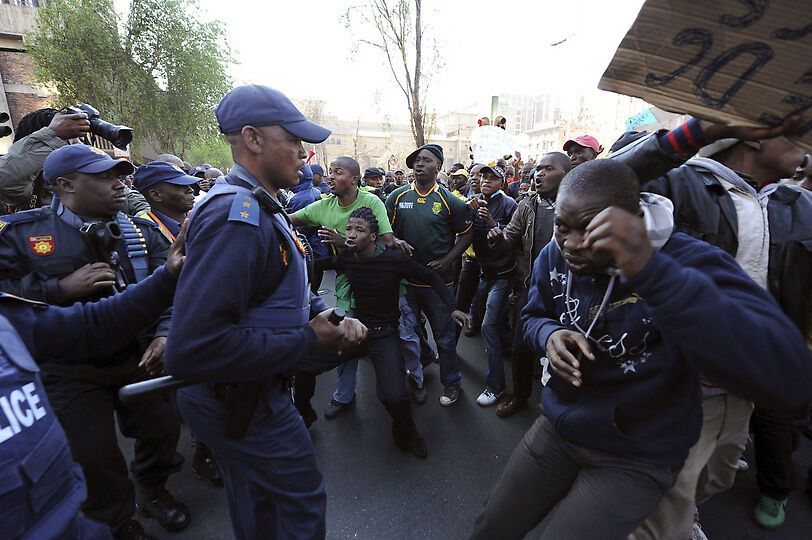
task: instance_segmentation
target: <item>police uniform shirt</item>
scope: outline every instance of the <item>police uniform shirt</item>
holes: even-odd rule
[[[452,194],[449,190],[437,183],[426,193],[421,193],[415,183],[398,188],[387,197],[386,206],[395,236],[406,241],[415,248],[413,256],[418,262],[425,264],[446,256],[455,244],[456,236],[467,233],[472,227],[471,212],[464,202]],[[453,282],[452,269],[450,268],[443,277],[446,283]]]
[[[310,327],[287,329],[242,328],[237,326],[248,309],[261,305],[271,294],[284,275],[293,255],[288,242],[281,238],[269,215],[260,209],[256,199],[249,196],[235,207],[235,198],[243,195],[224,194],[213,197],[202,208],[196,208],[188,226],[186,238],[186,263],[179,282],[174,304],[174,313],[165,359],[167,371],[179,377],[200,380],[237,382],[254,381],[288,371],[315,349],[316,336]],[[242,166],[235,165],[228,178],[230,182],[251,190],[256,182]]]

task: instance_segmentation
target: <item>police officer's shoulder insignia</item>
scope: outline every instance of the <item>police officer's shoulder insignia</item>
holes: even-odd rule
[[[37,236],[28,236],[28,240],[29,246],[33,253],[38,256],[47,256],[51,255],[55,252],[56,246],[52,235],[39,235]]]
[[[238,193],[234,197],[228,217],[228,221],[234,221],[246,223],[259,227],[260,215],[260,210],[258,202],[254,196],[248,193]]]
[[[4,215],[0,221],[0,236],[7,230],[12,228],[16,225],[31,222],[39,221],[45,219],[51,211],[49,208],[39,208],[26,211],[23,211],[8,215]]]
[[[46,306],[49,304],[42,302],[38,301],[29,299],[8,293],[0,292],[0,301],[11,301],[22,302],[30,304],[37,306]]]

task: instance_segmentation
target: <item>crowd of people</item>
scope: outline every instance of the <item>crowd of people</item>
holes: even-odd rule
[[[194,511],[166,490],[166,479],[183,468],[178,446],[183,419],[194,437],[193,472],[225,492],[236,538],[317,538],[325,536],[326,493],[308,429],[320,416],[312,404],[317,376],[336,370],[335,391],[321,414],[328,419],[341,415],[355,402],[358,362],[366,357],[374,366],[378,398],[391,418],[394,447],[426,460],[430,451],[413,418],[413,408],[428,402],[424,368],[439,363],[442,408],[462,400],[459,338],[480,335],[484,356],[477,404],[506,419],[531,405],[534,386],[541,388],[541,412],[513,454],[471,529],[470,538],[521,538],[547,517],[545,538],[703,539],[698,513],[707,498],[731,487],[751,432],[760,498],[754,506],[754,520],[768,530],[782,526],[794,476],[792,456],[812,398],[812,158],[788,139],[797,117],[776,128],[732,127],[691,119],[671,130],[623,133],[607,152],[593,135],[577,134],[561,150],[523,159],[519,152],[483,163],[447,163],[441,145],[426,143],[405,157],[406,169],[365,168],[349,155],[311,164],[302,144],[326,141],[330,131],[307,120],[286,96],[266,86],[245,85],[226,94],[214,114],[235,162],[225,171],[166,153],[140,163],[113,157],[86,144],[90,126],[85,114],[43,108],[19,120],[11,148],[0,160],[0,407],[0,457],[7,467],[0,484],[11,537],[150,538],[134,515],[155,519],[167,531],[184,530]],[[169,374],[173,385],[122,400],[121,387]],[[320,294],[325,271],[335,271],[335,306],[329,308]],[[136,444],[129,469],[118,445],[115,426]]]

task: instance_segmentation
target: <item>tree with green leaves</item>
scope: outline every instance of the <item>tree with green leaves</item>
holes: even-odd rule
[[[183,155],[197,140],[209,138],[214,125],[213,109],[232,85],[226,71],[231,59],[230,51],[223,39],[223,28],[220,22],[201,20],[196,0],[130,0],[128,16],[120,17],[115,11],[112,0],[49,0],[37,13],[35,29],[25,37],[26,45],[35,62],[37,79],[44,85],[55,90],[55,102],[62,106],[85,101],[98,109],[105,120],[130,125],[135,131],[134,144],[143,149],[148,145],[159,151]]]

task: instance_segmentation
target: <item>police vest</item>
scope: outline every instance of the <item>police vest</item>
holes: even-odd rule
[[[287,267],[282,280],[271,294],[260,305],[247,310],[238,324],[239,327],[281,329],[302,327],[310,321],[310,305],[305,252],[292,227],[282,215],[275,213],[269,216],[280,238],[288,248],[279,256],[287,258]],[[222,176],[208,193],[206,198],[194,209],[194,214],[216,197],[229,194],[235,195],[229,217],[229,221],[241,221],[259,227],[259,203],[249,189],[222,181]]]
[[[0,524],[3,538],[57,538],[74,520],[87,494],[81,467],[72,461],[67,439],[52,410],[38,374],[39,369],[16,331],[5,317],[0,316]]]

